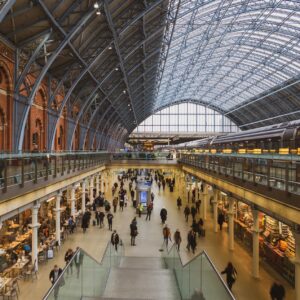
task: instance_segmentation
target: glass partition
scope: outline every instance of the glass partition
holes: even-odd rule
[[[119,266],[121,258],[124,254],[124,246],[121,240],[117,251],[111,243],[108,243],[100,263],[90,256],[82,249],[78,249],[69,263],[63,270],[61,275],[53,286],[49,290],[45,297],[42,299],[47,300],[79,300],[83,297],[100,297],[104,292],[109,275],[110,268]]]
[[[167,268],[173,270],[175,275],[182,299],[186,300],[191,299],[201,292],[206,300],[214,300],[216,299],[229,300],[234,298],[206,253],[204,251],[195,257],[185,265],[183,265],[179,254],[174,244],[169,251],[164,245],[163,257]]]

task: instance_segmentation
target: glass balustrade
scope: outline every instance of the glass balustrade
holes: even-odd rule
[[[124,254],[124,247],[122,242],[120,241],[118,249],[116,251],[114,246],[110,243],[107,245],[100,263],[90,256],[82,249],[77,250],[72,259],[64,269],[61,275],[53,286],[52,286],[42,300],[79,300],[83,297],[100,297],[104,292],[109,275],[110,269],[113,267],[118,267],[121,259]]]
[[[174,244],[169,251],[168,251],[164,245],[163,257],[167,268],[173,270],[175,275],[182,299],[186,300],[190,299],[198,293],[202,292],[203,295],[206,300],[216,300],[214,299],[230,300],[234,299],[234,297],[227,287],[213,264],[209,258],[205,251],[199,254],[186,264],[183,266],[179,253]]]

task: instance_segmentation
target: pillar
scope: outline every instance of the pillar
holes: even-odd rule
[[[296,300],[300,300],[300,231],[296,231],[298,232],[293,232],[293,233],[295,240],[295,262],[294,260],[295,266],[295,280]]]
[[[201,206],[202,208],[202,214],[203,220],[207,220],[207,210],[208,194],[208,185],[205,183],[203,183],[204,187],[203,192],[203,198]]]
[[[75,187],[74,183],[71,187],[71,194],[70,198],[71,204],[71,215],[75,217],[76,212],[75,201],[76,203],[75,194]]]
[[[229,206],[228,217],[229,235],[229,250],[234,250],[234,199],[230,197],[229,198]]]
[[[212,204],[213,204],[213,222],[214,232],[217,233],[218,231],[218,221],[217,223],[218,215],[218,206],[217,208],[218,201],[219,191],[216,189],[214,189],[214,196]]]
[[[56,240],[60,246],[61,244],[61,231],[60,222],[61,224],[60,217],[60,211],[61,211],[60,207],[60,203],[62,195],[62,194],[60,191],[56,196],[56,208],[54,210],[56,214]]]
[[[82,213],[84,213],[86,208],[86,180],[85,178],[82,182],[82,203],[81,207]]]
[[[96,175],[96,197],[100,196],[99,195],[99,176],[101,175],[97,174]]]
[[[32,223],[30,226],[32,229],[32,256],[31,254],[32,260],[32,265],[36,264],[35,265],[36,270],[38,270],[38,229],[40,226],[40,224],[38,222],[38,212],[40,205],[37,203],[36,202],[32,208]]]
[[[94,177],[92,175],[90,178],[90,182],[89,186],[90,190],[89,199],[90,197],[90,202],[92,203],[94,199],[93,194],[94,181]]]
[[[253,245],[252,267],[252,274],[254,278],[259,278],[259,214],[258,210],[254,209],[253,211],[252,209],[253,219],[253,227],[252,231]]]

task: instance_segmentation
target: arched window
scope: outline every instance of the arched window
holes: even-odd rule
[[[142,122],[133,132],[206,132],[210,132],[214,133],[235,132],[239,131],[238,127],[229,119],[225,116],[216,111],[205,106],[192,103],[179,103],[181,104],[176,104],[161,110],[152,115]]]

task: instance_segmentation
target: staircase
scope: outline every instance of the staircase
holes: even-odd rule
[[[165,300],[174,300],[181,299],[175,276],[173,271],[166,268],[163,259],[159,258],[127,257],[121,257],[120,266],[115,268],[111,268],[110,272],[104,293],[101,298],[93,298],[83,297],[82,300],[128,299],[141,300],[147,299],[148,300],[156,299]]]

